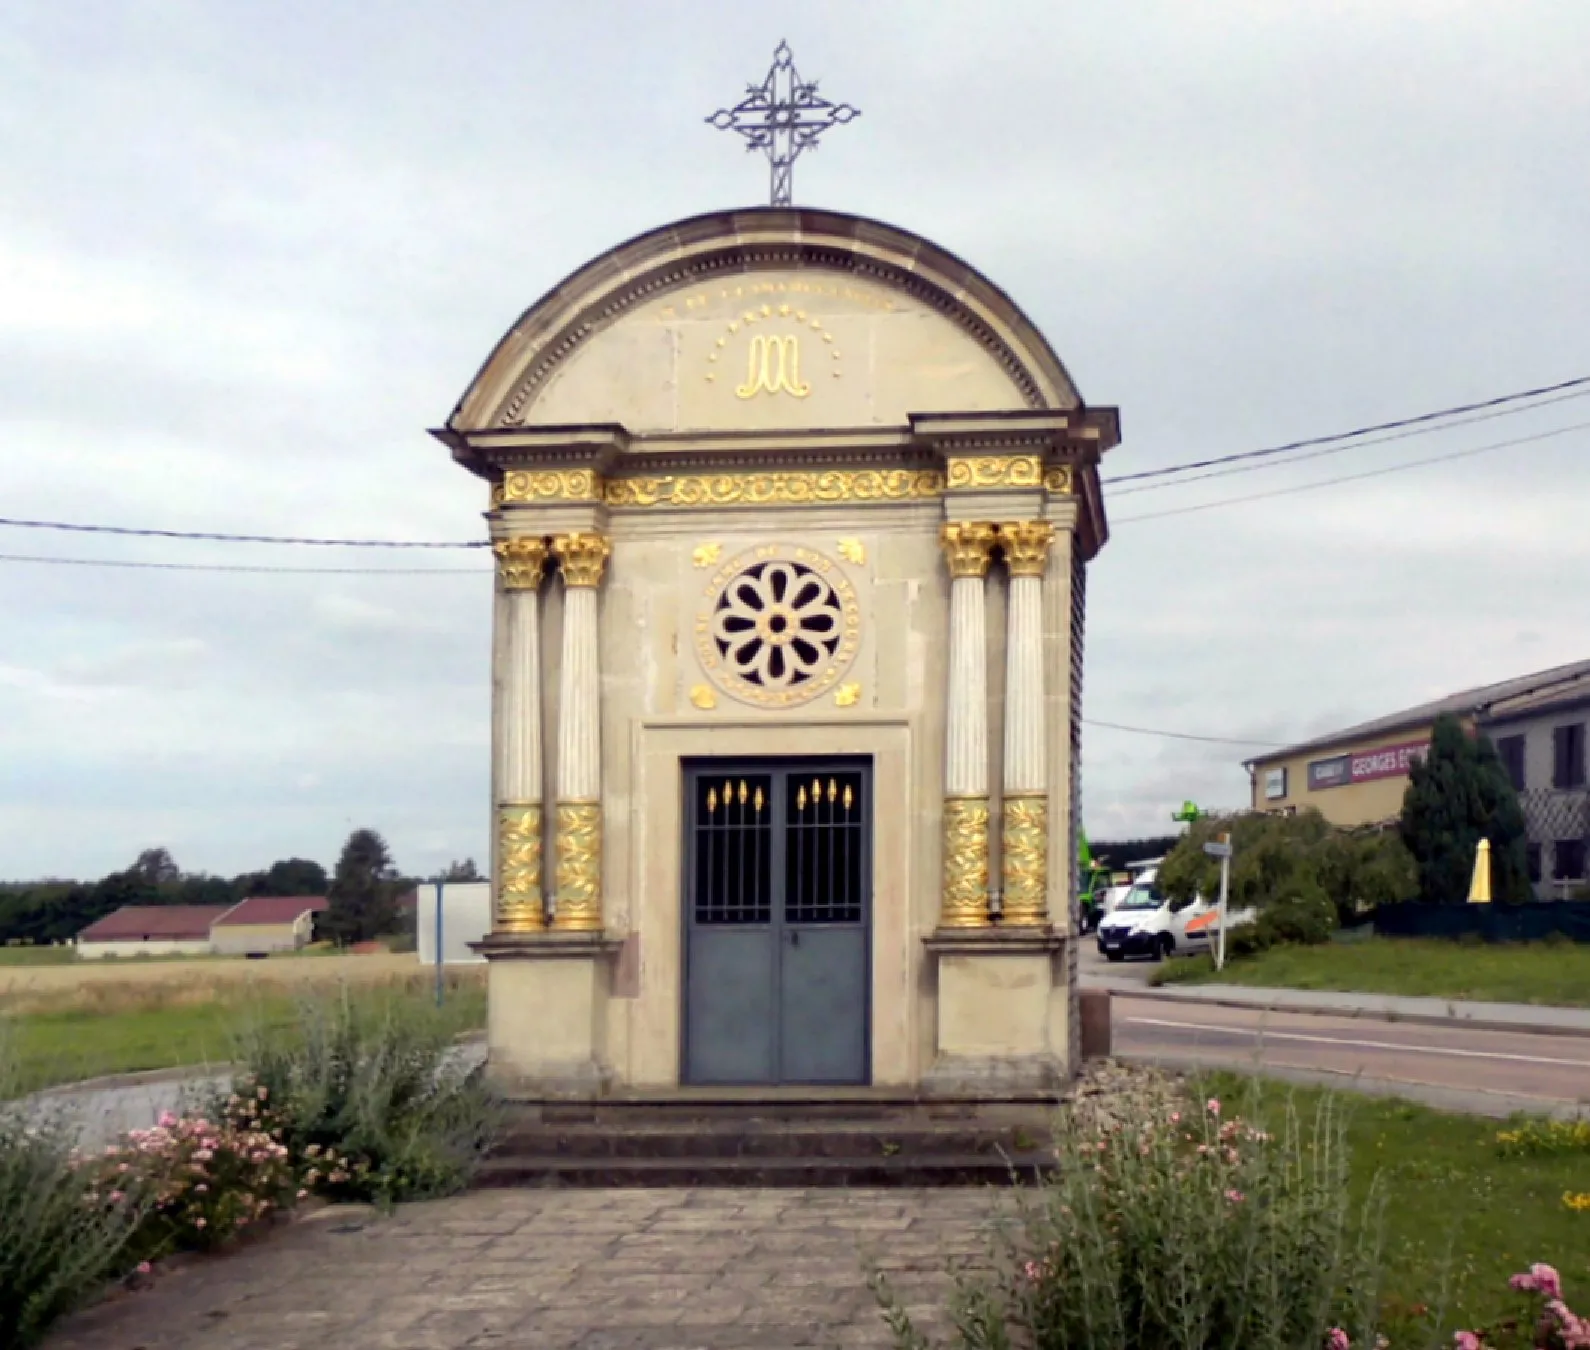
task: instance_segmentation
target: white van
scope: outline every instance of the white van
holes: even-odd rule
[[[1146,956],[1159,961],[1169,956],[1210,950],[1211,939],[1219,930],[1219,908],[1201,896],[1175,910],[1170,901],[1157,887],[1157,866],[1145,868],[1136,874],[1130,891],[1101,922],[1097,931],[1098,950],[1110,961],[1119,962],[1130,956]],[[1229,912],[1228,923],[1234,928],[1253,919],[1253,910]]]

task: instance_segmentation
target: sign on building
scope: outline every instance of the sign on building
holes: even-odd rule
[[[1307,770],[1309,791],[1316,791],[1407,774],[1414,763],[1422,761],[1428,753],[1429,740],[1418,740],[1340,755],[1310,762]]]

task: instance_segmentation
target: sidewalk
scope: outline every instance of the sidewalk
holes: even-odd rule
[[[1590,1009],[1510,1003],[1228,985],[1203,985],[1155,987],[1122,980],[1103,980],[1093,983],[1118,997],[1176,1003],[1241,1008],[1274,1012],[1309,1013],[1434,1025],[1462,1025],[1478,1029],[1590,1037]]]

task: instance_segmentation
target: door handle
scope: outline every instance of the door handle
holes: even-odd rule
[[[799,947],[799,931],[792,931],[790,935],[791,947]]]

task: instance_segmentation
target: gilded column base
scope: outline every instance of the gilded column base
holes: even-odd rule
[[[945,843],[944,872],[940,927],[946,929],[983,928],[991,925],[988,901],[989,805],[987,796],[955,796],[945,798],[943,812]]]
[[[1003,801],[1002,832],[1002,921],[1005,926],[1045,926],[1049,921],[1047,895],[1048,816],[1046,795],[1042,793],[1007,793]]]
[[[498,818],[500,875],[493,929],[494,933],[509,934],[539,933],[547,928],[542,882],[542,808],[540,803],[504,802],[499,805]]]
[[[552,927],[558,932],[600,932],[603,928],[601,890],[602,806],[595,801],[563,801],[556,804],[555,833],[556,903]]]

